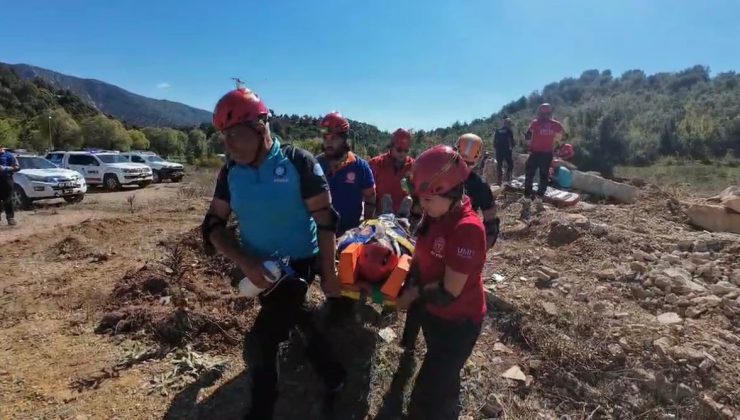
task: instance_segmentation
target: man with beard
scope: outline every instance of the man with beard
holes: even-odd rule
[[[377,199],[378,205],[386,194],[392,199],[392,212],[400,214],[404,217],[408,217],[408,210],[399,212],[403,198],[407,196],[408,192],[404,189],[403,181],[410,172],[414,159],[408,156],[411,143],[411,133],[407,130],[400,128],[392,134],[392,140],[387,152],[373,158],[369,161],[376,184]]]
[[[340,215],[339,227],[337,231],[337,236],[341,236],[344,232],[359,225],[362,220],[371,218],[375,215],[376,203],[375,184],[372,171],[368,163],[351,151],[348,142],[348,138],[350,127],[349,121],[338,112],[331,112],[324,117],[320,124],[323,137],[323,153],[317,156],[317,160],[321,165],[329,183],[333,206]]]

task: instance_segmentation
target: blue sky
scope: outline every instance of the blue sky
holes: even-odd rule
[[[506,103],[564,77],[577,77],[584,69],[611,69],[616,76],[629,69],[640,68],[649,73],[680,70],[696,64],[708,65],[714,73],[740,69],[740,2],[733,0],[686,1],[682,0],[580,0],[558,1],[531,0],[320,1],[279,0],[265,1],[163,1],[23,0],[3,3],[0,19],[0,61],[32,64],[73,75],[99,79],[149,97],[164,98],[211,110],[220,95],[232,87],[231,77],[239,76],[277,112],[319,115],[337,109],[351,118],[372,123],[386,130],[401,126],[428,129],[490,115]]]

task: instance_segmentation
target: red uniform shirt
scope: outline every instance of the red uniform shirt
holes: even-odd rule
[[[530,124],[527,131],[531,133],[532,137],[530,149],[531,152],[552,153],[554,148],[555,141],[561,137],[565,132],[565,131],[561,123],[553,119],[534,119]]]
[[[385,194],[389,194],[393,201],[393,213],[398,211],[401,201],[408,193],[402,188],[402,179],[407,176],[410,171],[414,161],[412,157],[407,157],[405,163],[400,169],[395,166],[395,162],[389,151],[373,158],[369,161],[376,187],[376,206],[380,211],[382,204],[381,199]]]
[[[426,304],[427,310],[434,315],[447,320],[469,319],[477,323],[482,321],[486,311],[486,305],[482,277],[482,272],[486,257],[486,245],[485,232],[481,219],[472,209],[469,198],[465,197],[462,208],[447,214],[436,220],[430,220],[428,230],[417,238],[414,256],[414,260],[418,267],[419,282],[423,285],[439,281],[444,278],[446,266],[455,271],[469,276],[461,293],[451,304],[444,306]]]

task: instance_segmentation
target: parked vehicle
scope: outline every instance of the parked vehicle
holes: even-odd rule
[[[76,171],[83,176],[88,185],[103,185],[107,190],[114,191],[125,185],[137,185],[143,188],[152,183],[153,179],[152,170],[147,165],[130,162],[116,151],[55,151],[47,154],[46,158],[59,167]]]
[[[142,163],[152,168],[153,182],[158,183],[168,179],[174,182],[180,182],[184,176],[184,168],[182,164],[167,161],[153,152],[149,151],[132,151],[119,154],[129,161],[136,163]]]
[[[61,198],[70,203],[74,203],[82,201],[87,190],[85,178],[75,171],[58,167],[48,160],[36,155],[24,153],[17,153],[16,158],[20,167],[19,171],[13,174],[14,188],[12,199],[15,208],[28,209],[33,201],[45,199]]]

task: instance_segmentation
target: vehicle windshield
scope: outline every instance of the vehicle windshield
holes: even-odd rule
[[[158,156],[150,156],[146,158],[149,162],[164,162],[165,160]]]
[[[18,162],[20,169],[53,169],[57,168],[53,163],[46,159],[39,157],[17,157]]]
[[[106,155],[97,155],[97,156],[102,162],[107,163],[125,163],[129,161],[124,157],[120,155],[110,154]]]

